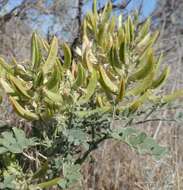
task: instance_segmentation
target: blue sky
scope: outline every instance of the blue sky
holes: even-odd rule
[[[146,2],[144,4],[143,8],[143,12],[144,16],[148,16],[155,8],[156,4],[156,0],[146,0]]]
[[[142,11],[143,17],[146,17],[150,15],[155,8],[156,4],[156,0],[144,0],[143,3],[143,7]],[[129,11],[135,9],[133,8],[138,8],[138,7],[141,2],[141,0],[131,0],[131,2],[128,6],[128,9]],[[85,8],[84,12],[87,12],[87,9],[90,8],[91,8],[91,6],[92,2],[90,0],[88,4],[88,5],[83,8]],[[98,1],[101,6],[107,2],[107,0],[98,0]],[[120,3],[122,0],[111,0],[115,3]],[[126,0],[123,0],[124,1]]]
[[[156,4],[156,0],[144,0],[142,14],[143,12],[143,16],[146,17],[150,15],[155,8]],[[132,0],[132,2],[129,6],[133,9],[135,7],[137,7],[140,1],[141,0]]]
[[[144,0],[143,6],[142,13],[143,14],[141,18],[144,18],[150,15],[151,13],[155,8],[156,4],[156,0]],[[51,17],[47,16],[46,18],[44,15],[44,19],[42,18],[39,19],[43,19],[43,21],[41,21],[42,25],[42,27],[43,33],[47,32],[47,30],[49,26],[51,19]],[[8,10],[10,10],[21,3],[24,0],[9,0],[8,6],[7,6],[5,11]],[[128,6],[128,11],[133,10],[135,9],[133,8],[138,8],[141,1],[142,0],[131,0],[131,2]],[[88,0],[89,3],[84,6],[83,11],[85,14],[89,8],[90,9],[91,9],[92,1],[90,0],[90,1]],[[108,0],[98,0],[101,6],[105,4]],[[111,0],[115,3],[118,3],[126,0]],[[33,28],[40,28],[40,26],[38,26],[36,27],[35,22],[34,25],[32,25]],[[48,0],[51,2],[52,2],[52,0]],[[2,13],[0,13],[0,14],[4,14]],[[46,19],[46,22],[43,22],[45,21]],[[32,16],[34,15],[33,13]],[[61,1],[63,0],[59,0]]]
[[[143,9],[143,14],[146,18],[154,9],[156,4],[156,0],[144,0]],[[7,9],[10,9],[14,7],[15,6],[16,6],[22,2],[22,0],[10,0],[8,5]],[[130,4],[129,5],[129,9],[133,9],[133,8],[138,6],[141,1],[142,0],[132,0]],[[106,0],[98,0],[102,3],[101,4],[104,2],[105,4]],[[122,0],[112,0],[115,2],[119,2]]]

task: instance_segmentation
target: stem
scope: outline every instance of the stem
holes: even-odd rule
[[[158,107],[153,107],[150,111],[144,118],[145,121],[157,108]]]
[[[43,159],[48,160],[48,158],[42,154],[38,152],[38,155],[43,158]]]
[[[58,184],[58,182],[62,180],[60,177],[56,177],[58,178],[55,178],[46,182],[41,183],[33,186],[30,186],[30,190],[31,188],[32,190],[37,188],[41,188],[41,189],[45,188],[49,188],[53,186]]]
[[[105,140],[111,138],[107,135],[104,136],[100,139],[92,144],[90,144],[90,146],[88,150],[86,151],[82,157],[77,159],[75,162],[75,164],[81,164],[85,161],[88,156],[93,150],[97,149],[99,144]]]
[[[33,157],[28,155],[27,153],[23,152],[22,154],[27,158],[33,161],[35,161],[37,160]]]
[[[110,129],[112,129],[115,118],[116,114],[116,104],[114,103],[112,115],[112,121],[111,119]]]

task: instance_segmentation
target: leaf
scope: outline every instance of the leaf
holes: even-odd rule
[[[7,148],[1,147],[0,148],[0,155],[6,153],[7,152]],[[1,139],[0,138],[0,140],[1,140]]]
[[[3,132],[2,135],[2,137],[4,138],[0,139],[0,142],[1,146],[7,149],[7,151],[14,153],[20,153],[24,150],[16,143],[16,139],[14,138],[12,133],[7,132]]]
[[[87,143],[87,137],[84,131],[83,130],[78,128],[79,129],[67,129],[63,131],[63,133],[67,138],[69,142],[74,143],[74,145],[83,145]]]
[[[35,146],[36,144],[36,139],[32,138],[26,138],[24,131],[15,127],[14,127],[12,131],[10,132],[4,132],[1,134],[2,138],[0,138],[0,154],[2,154],[6,152],[17,153],[22,153],[23,151],[31,146]]]
[[[36,139],[34,138],[26,138],[25,132],[22,130],[16,127],[13,128],[14,135],[16,139],[18,145],[23,149],[24,149],[29,146],[34,146],[36,141]]]
[[[47,75],[48,71],[49,73],[55,63],[57,58],[58,48],[58,41],[56,37],[55,36],[52,40],[51,45],[49,51],[48,57],[42,68],[45,75],[46,73]]]
[[[15,180],[15,175],[6,175],[8,176],[4,176],[4,180],[3,183],[0,183],[0,189],[8,189],[6,188],[10,189],[14,189],[14,184],[11,182]]]
[[[143,154],[149,154],[153,156],[157,159],[159,159],[161,158],[167,154],[167,148],[161,146],[156,143],[153,138],[152,138],[148,136],[143,132],[137,129],[129,127],[125,127],[127,128],[117,128],[112,130],[111,135],[114,139],[123,141],[123,142],[127,144],[134,149],[138,151],[138,153]]]
[[[149,137],[148,137],[144,139],[143,143],[141,143],[138,147],[138,152],[141,154],[149,154],[153,155],[156,159],[160,159],[167,154],[168,150],[167,152],[167,148],[159,146],[154,140],[153,138]]]
[[[129,144],[133,146],[134,147],[138,147],[138,145],[144,142],[145,138],[147,138],[147,137],[146,133],[143,132],[139,134],[131,137],[130,139],[129,137]]]
[[[81,175],[80,171],[81,167],[79,164],[75,164],[71,162],[66,162],[68,163],[64,163],[63,166],[63,172],[64,178],[65,178],[67,182],[66,187],[69,187],[76,183],[79,179],[80,181]],[[62,184],[60,184],[61,186],[62,188]]]

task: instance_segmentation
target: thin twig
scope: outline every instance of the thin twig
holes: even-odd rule
[[[42,154],[38,152],[38,155],[43,158],[43,159],[48,160],[48,158]]]
[[[104,136],[94,143],[95,144],[92,143],[89,148],[80,159],[79,157],[75,162],[75,164],[82,164],[86,159],[90,153],[94,150],[98,148],[98,144],[99,144],[105,140],[110,138],[110,137],[106,135]]]
[[[157,118],[155,119],[149,119],[141,121],[139,121],[132,124],[134,125],[143,124],[149,122],[161,121],[162,123],[162,121],[171,122],[178,122],[174,119],[167,119]]]
[[[28,155],[27,153],[23,152],[22,154],[27,158],[30,160],[34,161],[38,161],[33,157]]]
[[[128,5],[129,5],[132,0],[128,0],[127,2],[119,4],[113,4],[112,7],[113,11],[115,9],[122,9],[120,10],[126,9]],[[105,6],[101,7],[99,10],[98,8],[98,13],[100,13],[104,10]]]

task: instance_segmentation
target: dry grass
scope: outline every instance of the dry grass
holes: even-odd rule
[[[138,155],[127,147],[126,145],[113,141],[106,141],[92,156],[93,162],[86,165],[83,170],[84,177],[82,186],[84,190],[183,190],[183,184],[183,129],[181,121],[176,123],[167,122],[163,122],[148,123],[137,127],[144,130],[161,144],[169,148],[169,154],[163,159],[157,162],[148,156],[142,156]],[[169,36],[168,39],[163,39],[157,49],[162,49],[171,48],[171,52],[168,52],[164,61],[164,64],[168,64],[171,68],[171,75],[166,86],[162,91],[168,92],[172,92],[177,89],[183,88],[183,64],[182,59],[183,47],[181,39],[181,36]],[[183,110],[162,111],[160,117],[170,118],[173,117],[179,112]],[[182,104],[181,100],[178,104]]]

